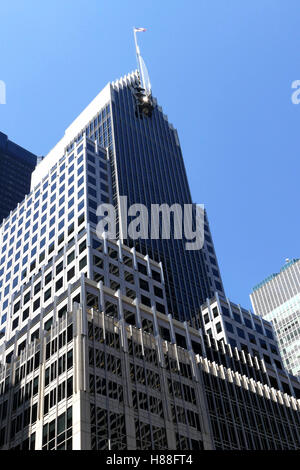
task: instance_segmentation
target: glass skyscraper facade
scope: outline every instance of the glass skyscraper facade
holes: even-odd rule
[[[99,237],[97,208],[103,203],[112,203],[119,210],[121,196],[127,195],[129,202],[161,202],[185,204],[191,201],[176,133],[154,101],[152,113],[141,117],[134,98],[139,76],[135,73],[107,85],[66,130],[64,136],[37,167],[32,176],[31,191],[3,222],[0,228],[0,323],[0,449],[87,449],[102,450],[181,449],[300,449],[300,389],[297,380],[291,380],[284,371],[278,372],[273,363],[266,364],[263,353],[224,342],[225,332],[219,336],[217,317],[224,316],[225,300],[213,300],[204,307],[202,299],[209,296],[212,291],[223,293],[207,219],[205,223],[205,243],[201,252],[189,254],[177,240],[148,241],[140,240],[133,244],[120,233],[116,240]],[[274,342],[264,330],[254,334],[256,340],[263,339],[272,347]],[[199,327],[208,310],[212,326],[209,331]]]
[[[31,175],[37,163],[37,157],[33,154],[8,139],[7,135],[0,132],[0,222],[9,215],[10,211],[14,209],[17,205],[17,204],[23,200],[24,196],[30,192],[30,187]]]
[[[136,74],[112,85],[112,118],[113,134],[111,154],[114,193],[113,197],[115,205],[119,206],[119,198],[125,194],[128,198],[128,205],[139,203],[146,205],[150,211],[151,204],[180,204],[183,210],[185,204],[193,204],[188,183],[178,136],[177,132],[169,122],[166,116],[155,100],[153,109],[150,116],[137,113],[136,104],[136,90],[139,85],[139,81]],[[176,240],[173,235],[170,240],[139,240],[135,242],[136,249],[142,253],[147,254],[152,258],[163,262],[169,311],[176,319],[189,320],[197,314],[202,303],[216,291],[224,292],[207,221],[205,225],[206,233],[205,246],[204,250],[188,251],[185,248],[186,239]],[[122,229],[119,235],[122,239]],[[210,252],[206,250],[208,244]]]

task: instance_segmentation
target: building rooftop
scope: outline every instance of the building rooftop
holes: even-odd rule
[[[293,259],[286,262],[284,266],[280,269],[279,273],[274,273],[269,276],[259,283],[253,287],[252,292],[253,292],[259,289],[264,285],[269,282],[273,279],[277,277],[277,276],[288,268],[292,265],[299,261],[299,258],[293,258]]]

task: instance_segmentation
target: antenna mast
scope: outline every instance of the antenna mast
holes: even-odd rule
[[[140,74],[142,87],[143,87],[145,91],[147,96],[151,96],[152,92],[151,91],[151,85],[148,72],[144,61],[141,55],[139,46],[137,41],[137,37],[136,33],[139,32],[144,32],[147,30],[144,28],[138,28],[134,27],[133,29],[134,33],[134,37],[136,50],[137,61],[138,67]]]
[[[141,55],[137,40],[136,32],[144,32],[147,30],[144,28],[138,28],[134,27],[133,29],[135,42],[137,61],[139,71],[140,75],[140,86],[136,87],[134,93],[136,100],[136,116],[140,118],[147,117],[151,118],[154,105],[152,98],[152,94],[151,85],[147,68],[143,59]]]

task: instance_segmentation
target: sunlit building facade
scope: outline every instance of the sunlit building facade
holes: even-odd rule
[[[300,376],[300,259],[288,260],[279,273],[274,274],[256,286],[253,290],[250,296],[254,311],[259,315],[272,323],[278,342],[280,351],[285,368],[292,374],[296,376]]]

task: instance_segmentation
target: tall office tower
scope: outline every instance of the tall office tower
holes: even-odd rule
[[[299,449],[300,405],[295,387],[287,393],[274,386],[263,360],[208,336],[188,322],[177,320],[169,309],[171,263],[179,263],[180,252],[165,270],[162,257],[154,258],[119,240],[111,240],[97,235],[97,208],[101,203],[116,202],[116,187],[126,168],[117,176],[115,146],[121,146],[120,130],[115,109],[119,89],[130,97],[131,85],[136,84],[137,75],[133,74],[116,84],[109,84],[70,126],[62,139],[38,166],[33,175],[31,193],[21,202],[0,227],[0,284],[1,288],[0,381],[0,448],[6,449]],[[140,108],[131,100],[128,113],[133,118],[137,112],[137,127],[142,136],[146,125],[156,143],[158,137],[146,119],[139,117]],[[167,132],[169,125],[159,109],[150,107],[148,111],[156,119],[162,120],[155,132]],[[212,244],[206,223],[207,255]],[[139,190],[149,185],[144,178]],[[127,132],[136,132],[133,122]],[[172,164],[171,156],[166,156],[165,163]],[[174,155],[173,165],[182,161]],[[140,182],[131,180],[132,189]],[[144,171],[147,175],[152,170],[148,166]],[[175,132],[170,129],[175,144]],[[195,274],[197,266],[190,266]]]
[[[279,273],[273,274],[256,286],[254,287],[250,297],[255,313],[260,316],[271,322],[275,331],[283,361],[285,368],[293,375],[300,376],[300,259],[294,259],[288,260]]]
[[[75,127],[79,135],[84,133],[90,138],[108,149],[111,169],[113,203],[120,213],[120,196],[127,196],[128,207],[134,204],[142,203],[151,211],[151,204],[166,204],[170,206],[175,203],[182,205],[192,203],[177,132],[168,121],[162,110],[152,97],[145,115],[143,97],[140,86],[139,76],[137,72],[107,86],[81,115],[79,127]],[[200,309],[201,304],[216,291],[223,292],[223,287],[208,223],[206,217],[204,246],[203,250],[189,251],[185,248],[186,239],[176,240],[171,229],[171,239],[166,240],[162,239],[155,240],[150,238],[151,229],[149,227],[149,239],[132,240],[125,235],[121,223],[117,235],[126,244],[144,254],[148,254],[151,258],[163,262],[169,312],[177,319],[191,319]],[[78,138],[74,128],[72,127],[66,131],[66,137]],[[36,171],[33,180],[34,184],[37,182],[42,169]],[[108,105],[110,110],[105,113]]]
[[[33,154],[8,139],[7,135],[0,132],[0,222],[9,215],[10,211],[14,209],[17,205],[17,204],[23,200],[24,196],[30,192],[30,187],[31,175],[37,163],[37,157]]]
[[[186,174],[177,132],[168,121],[162,110],[152,98],[147,98],[152,101],[151,112],[144,113],[139,104],[139,99],[143,103],[144,94],[140,89],[140,85],[137,74],[112,84],[112,104],[113,146],[111,157],[113,180],[113,201],[119,207],[120,196],[124,195],[128,196],[128,205],[142,203],[150,209],[151,204],[180,204],[183,210],[184,204],[192,204],[192,200]],[[170,240],[138,240],[135,244],[137,250],[163,262],[169,311],[174,317],[182,320],[191,318],[198,312],[201,304],[216,291],[223,292],[217,261],[208,225],[206,223],[207,237],[204,244],[209,245],[209,252],[205,254],[204,250],[187,251],[185,247],[186,239],[177,240],[172,236]],[[93,135],[96,130],[88,129],[88,135]],[[121,226],[119,238],[124,239]],[[126,236],[124,242],[127,243]]]

